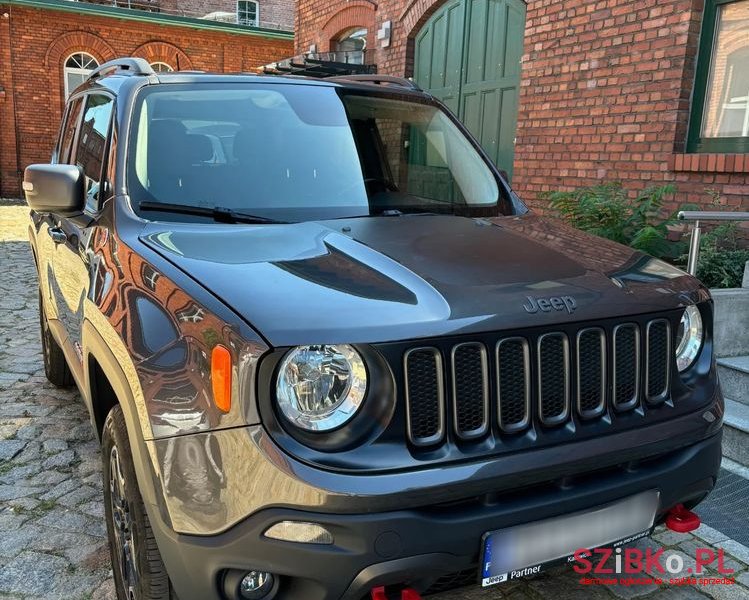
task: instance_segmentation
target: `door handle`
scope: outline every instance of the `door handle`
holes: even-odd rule
[[[67,236],[63,230],[58,227],[53,227],[48,229],[49,234],[55,244],[61,244],[67,242]]]

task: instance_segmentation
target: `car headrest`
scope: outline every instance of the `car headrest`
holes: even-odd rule
[[[186,128],[180,121],[171,119],[158,119],[152,121],[149,128],[149,144],[156,146],[168,146],[176,144],[181,144],[186,133]]]
[[[235,135],[233,143],[233,157],[241,164],[246,164],[257,160],[258,146],[259,142],[257,132],[253,129],[249,129],[245,128],[238,131]]]
[[[185,151],[186,157],[190,164],[195,164],[213,159],[213,144],[208,136],[200,134],[187,134],[185,140]]]

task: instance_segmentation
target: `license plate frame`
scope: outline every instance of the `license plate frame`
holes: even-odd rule
[[[482,588],[536,574],[555,564],[574,561],[574,552],[580,549],[593,549],[607,546],[616,547],[646,536],[652,532],[660,501],[660,492],[656,490],[648,490],[613,502],[584,510],[488,532],[481,539],[479,578]],[[574,531],[574,535],[568,535],[564,531]],[[543,538],[542,544],[537,543]]]

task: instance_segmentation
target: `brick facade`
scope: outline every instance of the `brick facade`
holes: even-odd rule
[[[749,155],[685,155],[687,129],[699,38],[702,24],[702,0],[534,0],[528,1],[513,184],[528,203],[542,210],[541,192],[552,190],[569,189],[606,180],[621,180],[632,190],[667,182],[676,182],[679,192],[674,204],[693,203],[706,207],[712,202],[706,190],[715,190],[728,208],[749,210]],[[353,26],[371,27],[370,43],[380,73],[411,76],[413,72],[413,40],[418,31],[445,0],[335,0],[322,5],[312,0],[298,0],[296,22],[296,51],[307,52],[312,44],[324,52],[338,33]],[[375,42],[373,32],[388,20],[392,21],[391,45],[385,49]]]
[[[293,43],[290,36],[274,36],[227,27],[225,31],[186,27],[183,23],[161,24],[43,8],[31,8],[0,2],[0,197],[16,197],[20,195],[20,183],[24,166],[36,162],[47,162],[57,133],[64,104],[63,63],[73,52],[87,52],[100,62],[121,56],[141,56],[152,62],[165,62],[176,68],[226,72],[252,71],[259,66],[287,57],[293,53]]]

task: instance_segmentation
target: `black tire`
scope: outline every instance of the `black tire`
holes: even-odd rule
[[[72,374],[66,360],[62,349],[51,334],[44,308],[42,296],[40,290],[39,295],[39,308],[40,324],[43,358],[46,378],[54,385],[61,388],[70,387],[75,384]]]
[[[107,416],[102,435],[102,452],[105,513],[113,574],[118,600],[177,600],[158,549],[142,498],[138,489],[123,412],[120,406],[116,405]],[[124,542],[128,542],[136,549],[128,555]],[[122,494],[115,482],[119,480],[122,486]],[[114,521],[117,512],[119,525]]]

